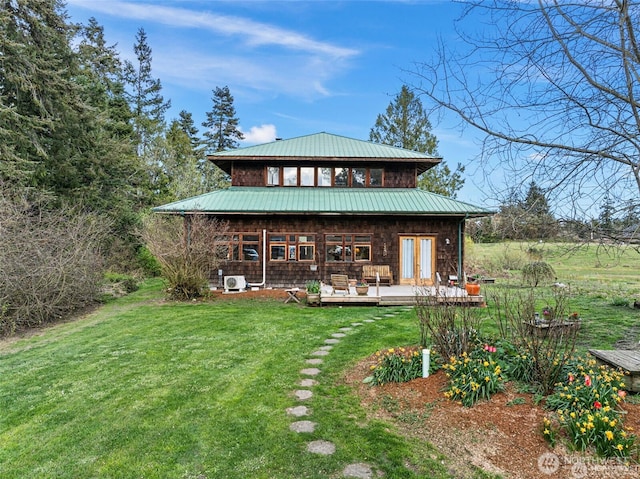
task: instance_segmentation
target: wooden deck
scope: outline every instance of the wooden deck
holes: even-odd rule
[[[629,374],[624,377],[627,390],[634,392],[640,392],[640,350],[589,350],[589,353],[594,356],[599,363],[608,365],[616,368],[620,368]]]
[[[483,295],[469,296],[464,289],[453,287],[442,287],[440,292],[437,296],[434,287],[428,288],[409,286],[369,286],[369,291],[367,295],[357,295],[354,286],[350,288],[349,294],[342,292],[332,292],[330,286],[323,287],[320,300],[322,305],[369,305],[382,306],[415,305],[417,295],[426,295],[437,298],[440,303],[448,302],[455,304],[470,306],[485,306],[485,301]]]

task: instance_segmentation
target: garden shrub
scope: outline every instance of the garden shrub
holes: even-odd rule
[[[478,339],[478,329],[480,320],[476,308],[461,308],[452,301],[438,301],[434,298],[425,294],[417,295],[416,312],[418,318],[420,333],[420,347],[427,347],[431,345],[444,357],[457,357],[466,352],[470,352],[477,343]]]
[[[54,321],[97,301],[99,297],[102,280],[103,263],[100,251],[107,235],[108,226],[101,217],[83,212],[78,208],[62,206],[55,209],[50,207],[51,199],[39,196],[35,193],[8,192],[0,189],[0,301],[0,334],[10,334],[16,331]]]
[[[221,262],[227,259],[228,252],[228,239],[226,235],[228,225],[213,218],[197,215],[182,218],[154,215],[144,219],[143,238],[147,247],[160,264],[163,278],[167,284],[167,294],[171,299],[182,300],[189,300],[204,296],[208,293],[209,276],[212,270],[216,270]]]
[[[606,366],[596,367],[596,361],[580,357],[567,363],[563,369],[562,381],[556,384],[553,394],[547,397],[546,406],[556,411],[558,430],[566,434],[573,447],[583,452],[592,447],[596,454],[606,457],[628,457],[631,453],[636,437],[629,432],[629,428],[624,427],[623,418],[619,406],[626,396],[624,389],[623,373]],[[554,421],[545,417],[543,434],[551,443],[555,442],[558,433],[554,428]]]
[[[420,349],[416,347],[407,348],[401,347],[399,348],[390,348],[376,353],[377,363],[372,366],[373,374],[372,379],[372,383],[376,385],[380,385],[391,382],[406,382],[422,376],[422,355]],[[435,365],[435,360],[430,363]]]
[[[553,389],[563,367],[572,356],[574,351],[578,333],[578,328],[552,327],[542,333],[532,326],[536,310],[536,305],[540,303],[547,304],[546,309],[553,312],[553,317],[563,319],[567,317],[567,292],[563,289],[553,289],[551,297],[546,297],[529,287],[526,291],[506,290],[491,293],[490,298],[495,304],[494,312],[501,339],[515,346],[521,355],[525,356],[531,367],[531,381],[542,394],[549,394]]]
[[[521,269],[524,283],[535,288],[541,283],[553,280],[556,276],[555,270],[547,263],[543,261],[536,261],[526,265]]]

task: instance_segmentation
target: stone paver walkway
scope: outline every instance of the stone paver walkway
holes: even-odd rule
[[[322,364],[324,360],[317,356],[329,356],[331,349],[336,345],[352,331],[361,326],[383,320],[397,315],[400,311],[391,311],[381,316],[376,316],[371,319],[365,319],[360,322],[353,323],[349,326],[339,328],[339,332],[332,333],[329,338],[324,340],[324,345],[309,354],[317,357],[307,359],[304,363],[316,366]],[[372,479],[383,476],[367,464],[361,462],[347,465],[342,472],[342,478]],[[330,455],[335,453],[336,447],[331,441],[321,439],[308,442],[306,450],[310,453],[324,455]],[[309,420],[300,420],[291,423],[290,430],[302,434],[315,432],[317,424]],[[287,414],[296,417],[311,416],[311,411],[307,406],[299,405],[294,407],[287,408]],[[294,396],[300,401],[305,401],[313,398],[313,392],[309,389],[294,390]],[[319,384],[318,380],[310,378],[302,378],[299,383],[299,387],[310,388]],[[316,377],[322,372],[319,368],[305,368],[300,371],[300,375]],[[402,309],[406,312],[411,309]]]

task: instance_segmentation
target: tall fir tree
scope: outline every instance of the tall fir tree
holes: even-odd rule
[[[239,123],[233,103],[234,99],[230,92],[228,86],[214,88],[212,97],[213,105],[212,110],[206,113],[206,121],[201,124],[207,129],[204,134],[204,143],[209,150],[216,152],[237,148],[239,145],[238,140],[244,139],[244,135],[238,128]],[[216,166],[204,161],[201,165],[207,189],[215,189],[228,186],[229,182],[228,176]]]
[[[84,112],[84,106],[73,78],[76,63],[69,45],[73,29],[66,21],[61,0],[54,0],[45,2],[0,0],[0,158],[0,181],[9,185],[38,187],[48,181],[49,168],[73,170],[64,148],[69,144],[69,134]]]
[[[139,156],[143,156],[153,138],[162,133],[165,125],[164,115],[170,107],[170,100],[165,101],[161,94],[162,88],[160,79],[152,78],[152,50],[148,43],[147,35],[144,29],[140,28],[136,35],[136,42],[133,47],[137,59],[136,63],[126,62],[125,69],[125,77],[130,90],[126,93],[134,115],[134,130],[137,140],[137,151]]]
[[[374,142],[407,149],[437,156],[437,139],[430,131],[432,127],[420,100],[407,86],[403,85],[400,91],[389,104],[384,114],[379,114],[373,127],[370,131],[369,140]],[[418,180],[418,186],[423,189],[448,196],[455,197],[459,189],[464,185],[462,174],[465,168],[459,164],[453,173],[444,161],[421,175]]]

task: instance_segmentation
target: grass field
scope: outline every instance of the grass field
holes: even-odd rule
[[[138,292],[107,305],[84,319],[54,326],[29,337],[0,343],[0,477],[5,478],[326,478],[338,474],[348,463],[369,462],[390,477],[431,477],[447,477],[437,455],[428,444],[407,442],[387,424],[367,419],[356,398],[340,380],[347,366],[385,346],[417,343],[418,334],[412,310],[352,330],[325,359],[314,396],[308,403],[318,424],[315,433],[300,434],[290,431],[286,408],[299,404],[294,396],[307,358],[340,328],[380,314],[375,308],[311,308],[272,301],[243,301],[179,304],[162,302],[159,282],[152,282]],[[323,456],[306,452],[306,442],[315,439],[329,439],[338,448],[333,456]]]
[[[107,304],[82,319],[62,323],[23,337],[0,341],[0,477],[5,478],[316,478],[339,477],[346,464],[361,462],[371,464],[388,478],[447,478],[447,461],[427,443],[403,437],[392,425],[370,418],[342,377],[351,365],[382,348],[418,343],[419,333],[414,312],[398,308],[382,309],[383,314],[394,310],[399,313],[349,331],[325,359],[313,396],[307,403],[318,426],[313,433],[298,434],[288,429],[293,419],[284,412],[299,403],[293,395],[310,354],[340,328],[381,315],[381,309],[365,307],[319,308],[261,300],[172,303],[163,301],[160,282],[150,280],[138,292]],[[559,280],[571,286],[571,304],[585,319],[578,346],[606,348],[636,333],[640,312],[630,306],[640,291],[640,255],[627,251],[606,262],[592,250],[580,250],[571,257],[549,246],[541,258],[553,264]],[[505,256],[504,245],[474,245],[474,260],[497,266]],[[305,452],[308,440],[326,439],[336,444],[336,454],[323,456]],[[481,310],[490,333],[492,305]],[[510,270],[506,284],[517,284],[517,274]],[[509,245],[515,250],[526,255],[519,246]],[[491,477],[477,471],[476,478]]]
[[[584,320],[578,343],[579,350],[584,351],[590,348],[601,349],[613,348],[617,342],[625,339],[637,342],[640,337],[640,310],[632,308],[634,300],[640,300],[640,253],[634,248],[599,245],[585,245],[579,246],[561,243],[542,244],[538,243],[513,243],[474,244],[469,249],[469,263],[498,278],[497,289],[507,284],[516,287],[522,284],[520,272],[511,267],[533,261],[545,261],[553,267],[557,276],[556,281],[567,286],[570,309],[579,313]],[[537,288],[540,298],[552,297],[548,286]],[[490,298],[493,288],[487,285],[482,287],[482,293]],[[485,324],[487,332],[496,332],[490,319]],[[492,316],[492,301],[484,314],[488,318]]]

